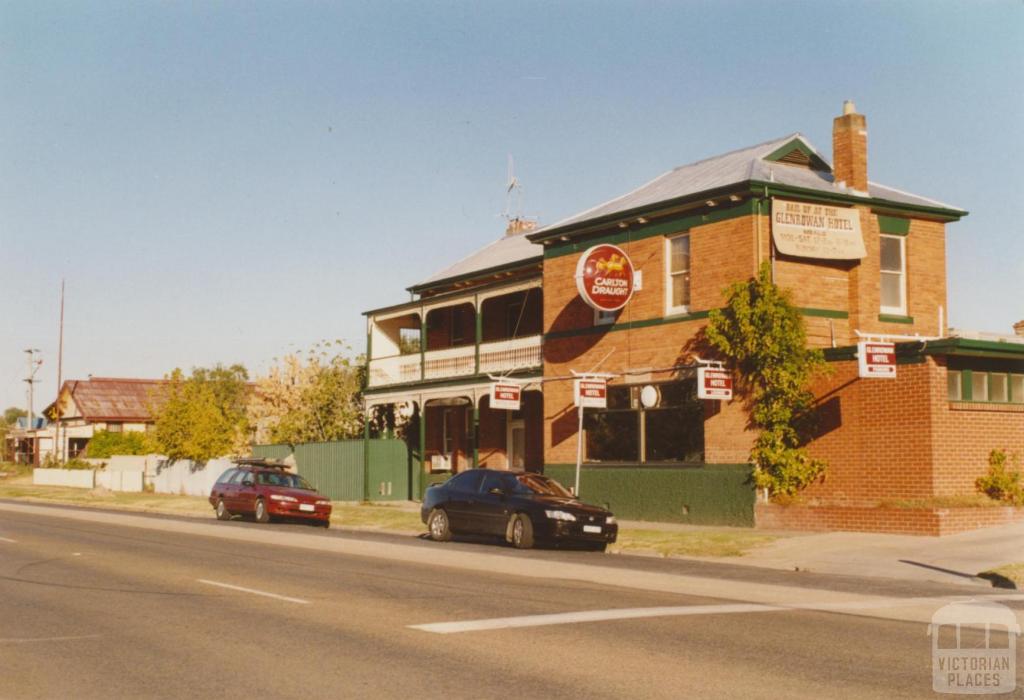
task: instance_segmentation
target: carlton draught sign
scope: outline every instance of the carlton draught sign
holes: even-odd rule
[[[625,307],[634,292],[634,268],[626,253],[616,246],[607,244],[590,247],[580,258],[576,269],[575,278],[579,294],[588,305],[600,311],[615,311]]]

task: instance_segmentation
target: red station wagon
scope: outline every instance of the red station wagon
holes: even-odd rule
[[[209,500],[219,520],[229,520],[235,514],[252,516],[257,522],[267,522],[273,518],[302,519],[326,528],[330,526],[331,503],[300,475],[286,471],[285,465],[269,460],[239,460],[236,467],[225,471],[212,488]]]

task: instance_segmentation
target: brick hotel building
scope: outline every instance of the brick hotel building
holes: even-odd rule
[[[1009,508],[948,507],[973,492],[992,449],[1024,450],[1024,325],[1013,335],[959,332],[947,327],[945,227],[968,214],[959,208],[867,180],[867,121],[848,102],[833,124],[833,164],[798,133],[677,168],[628,193],[542,229],[515,218],[503,237],[411,288],[412,302],[368,311],[368,407],[393,404],[409,419],[407,431],[414,462],[413,494],[452,472],[479,466],[539,470],[572,484],[578,447],[582,443],[581,496],[608,504],[622,517],[685,522],[939,534],[1004,522],[1023,515]],[[752,432],[744,400],[710,401],[696,398],[695,339],[712,309],[723,307],[725,286],[751,277],[765,260],[801,310],[812,346],[823,348],[833,370],[814,386],[820,421],[809,451],[829,462],[826,478],[808,488],[794,506],[760,503],[748,481]],[[613,244],[626,254],[635,272],[634,292],[623,308],[613,312],[598,311],[582,299],[575,277],[581,256],[597,244]],[[855,344],[869,336],[896,342],[896,379],[859,378]],[[606,408],[584,410],[582,442],[573,392],[573,373],[596,371],[610,374]],[[490,408],[492,378],[505,376],[523,387],[519,411]],[[809,237],[801,223],[819,228]]]

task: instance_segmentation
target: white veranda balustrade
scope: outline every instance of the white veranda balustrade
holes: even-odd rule
[[[481,344],[480,349],[480,373],[495,373],[542,366],[541,345],[541,335],[525,337]]]
[[[421,359],[419,354],[413,354],[374,359],[370,361],[369,384],[372,387],[428,380],[469,376],[477,373],[475,345],[427,351],[424,356],[421,376]],[[484,343],[479,346],[479,373],[486,374],[540,367],[542,363],[541,335]]]
[[[374,359],[369,362],[369,386],[375,386],[420,381],[421,359],[419,354],[410,354]]]

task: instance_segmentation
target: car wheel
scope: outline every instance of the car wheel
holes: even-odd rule
[[[269,522],[270,518],[269,513],[262,498],[256,500],[254,517],[257,522],[264,523]]]
[[[226,507],[222,499],[218,499],[215,510],[217,519],[224,521],[231,519],[231,514]]]
[[[329,529],[330,527],[330,519],[326,519],[319,523],[320,527],[321,526],[325,529]]]
[[[452,535],[449,519],[445,510],[438,508],[434,508],[429,515],[427,524],[430,536],[432,540],[440,542],[450,541]]]
[[[528,549],[533,547],[534,541],[532,521],[530,520],[529,516],[523,513],[518,513],[513,516],[511,527],[511,542],[516,548],[523,549]]]

